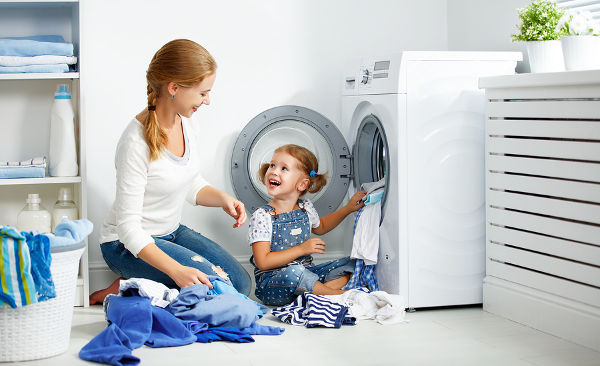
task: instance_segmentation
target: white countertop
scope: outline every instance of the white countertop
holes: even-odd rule
[[[570,71],[546,73],[530,73],[518,74],[499,76],[483,77],[479,79],[479,88],[483,89],[492,88],[508,88],[531,87],[557,86],[572,85],[579,85],[600,84],[600,70],[588,70],[584,71]]]

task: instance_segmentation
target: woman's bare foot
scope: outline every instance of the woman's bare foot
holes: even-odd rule
[[[89,305],[99,304],[103,303],[105,297],[109,294],[118,294],[119,290],[120,281],[126,279],[122,277],[116,279],[112,284],[105,289],[99,290],[93,293],[89,297]]]

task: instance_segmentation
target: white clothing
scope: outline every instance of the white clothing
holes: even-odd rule
[[[356,225],[353,240],[353,245],[350,257],[354,259],[363,259],[366,265],[372,265],[376,264],[378,260],[379,238],[379,229],[381,217],[381,200],[371,204],[365,205],[361,212]],[[385,188],[385,177],[379,181],[371,183],[365,183],[361,185],[367,192],[366,198],[369,194]]]
[[[262,207],[256,210],[251,216],[249,224],[248,242],[251,246],[254,242],[263,241],[271,242],[272,236],[272,222],[271,215]],[[320,218],[311,201],[305,198],[299,205],[304,208],[308,216],[311,228],[317,228],[320,224]]]
[[[133,289],[135,290],[140,297],[145,297],[150,299],[152,305],[164,308],[176,299],[179,294],[178,289],[171,289],[161,283],[147,279],[141,278],[131,278],[129,279],[120,281],[119,290],[119,295],[122,296]]]
[[[118,240],[135,256],[147,245],[154,242],[152,236],[161,236],[169,234],[176,230],[180,224],[182,208],[185,200],[196,206],[196,195],[207,183],[200,174],[201,156],[197,140],[187,118],[181,116],[185,145],[184,157],[177,157],[164,149],[157,160],[149,162],[149,149],[144,137],[142,124],[134,118],[124,131],[118,143],[115,156],[116,178],[116,197],[111,209],[103,224],[100,235],[100,243]]]
[[[350,315],[358,319],[373,319],[382,324],[395,324],[405,321],[405,303],[402,296],[398,295],[389,294],[384,291],[376,291],[368,293],[358,289],[351,289],[340,295],[326,295],[323,296],[348,307]]]

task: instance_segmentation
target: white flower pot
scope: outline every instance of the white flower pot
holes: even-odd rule
[[[566,70],[583,70],[600,69],[600,36],[584,35],[578,36],[570,36],[562,37],[561,40]]]
[[[532,73],[551,72],[559,72],[565,70],[561,42],[560,40],[550,40],[548,41],[533,41],[527,42],[527,49],[531,71]]]

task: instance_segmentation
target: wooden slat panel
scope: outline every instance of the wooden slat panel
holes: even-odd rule
[[[487,241],[494,241],[524,248],[591,264],[593,265],[600,266],[600,246],[589,245],[536,234],[488,224],[486,234]]]
[[[532,193],[585,201],[600,203],[600,184],[570,181],[545,178],[533,177],[499,173],[486,173],[486,187],[504,190],[509,190]]]
[[[519,194],[508,192],[489,190],[486,197],[486,204],[491,205],[531,212],[573,220],[588,222],[600,225],[600,204],[593,204],[577,202],[533,196],[525,194]]]
[[[566,120],[562,121],[552,120],[486,120],[486,135],[501,135],[524,136],[537,137],[560,138],[583,139],[591,139],[600,140],[600,121],[570,121]]]
[[[574,119],[595,119],[600,120],[600,101],[579,101],[550,100],[546,101],[533,101],[511,102],[490,102],[486,103],[486,113],[488,117],[519,118],[551,118]]]
[[[489,259],[493,259],[498,261],[512,264],[557,276],[589,285],[600,287],[600,268],[563,259],[524,250],[496,244],[488,243],[486,247],[486,254]]]
[[[596,245],[600,245],[600,227],[593,225],[583,224],[544,217],[523,213],[487,207],[486,212],[487,222],[503,226],[508,226],[539,233],[542,233],[562,238],[579,241]]]
[[[600,182],[600,163],[590,163],[544,159],[518,157],[499,155],[488,155],[486,161],[486,170],[493,171],[517,173],[569,179],[596,182]]]
[[[492,261],[488,259],[486,263],[486,274],[530,287],[563,297],[595,306],[600,306],[600,289],[593,287],[550,276],[524,269]]]
[[[594,161],[600,162],[600,142],[584,142],[557,140],[545,140],[525,139],[494,137],[486,137],[486,149],[488,153],[496,153],[554,158]]]

